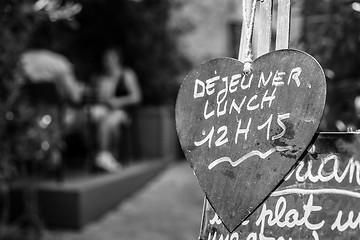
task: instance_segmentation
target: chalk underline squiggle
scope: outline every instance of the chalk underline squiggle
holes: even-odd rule
[[[228,157],[222,157],[215,160],[208,166],[209,171],[210,170],[216,166],[221,163],[226,162],[230,163],[231,166],[235,167],[237,166],[246,160],[251,157],[256,156],[261,157],[259,158],[264,159],[270,155],[275,152],[282,152],[293,149],[291,146],[277,146],[273,148],[264,153],[261,152],[257,150],[252,151],[246,154],[240,158],[236,161],[235,162],[233,161]]]
[[[271,194],[272,197],[288,195],[293,194],[304,194],[302,195],[311,194],[329,194],[344,195],[360,199],[360,193],[342,189],[335,189],[331,188],[325,189],[305,189],[297,188],[293,188],[291,189],[279,190],[272,193]]]

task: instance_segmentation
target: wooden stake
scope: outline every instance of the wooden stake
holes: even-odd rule
[[[243,19],[246,17],[248,18],[249,16],[243,16],[242,25],[242,29],[241,33],[239,50],[238,59],[239,61],[244,62],[244,61],[246,57],[246,41],[247,31],[248,27],[246,25],[246,21]],[[251,9],[252,4],[252,0],[244,0],[242,1],[246,1],[246,6],[249,8],[247,9]],[[250,11],[248,13],[249,15],[251,14]]]
[[[258,24],[259,30],[258,28],[257,49],[257,54],[256,58],[267,53],[270,51],[271,38],[272,14],[272,0],[262,0],[264,1],[260,1],[260,7],[259,18],[260,24]]]
[[[276,50],[283,49],[288,49],[289,47],[290,24],[290,12],[291,0],[278,0],[278,6],[277,21],[277,25],[276,46]]]

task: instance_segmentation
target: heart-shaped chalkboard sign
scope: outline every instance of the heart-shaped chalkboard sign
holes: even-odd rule
[[[240,224],[261,204],[278,185],[299,159],[310,143],[319,125],[325,104],[326,92],[326,80],[322,69],[318,62],[311,56],[301,51],[288,49],[271,52],[256,59],[252,62],[252,72],[246,76],[243,72],[243,63],[231,58],[218,58],[207,61],[191,72],[185,79],[179,91],[176,106],[176,123],[179,139],[183,150],[207,198],[229,231],[233,231]]]

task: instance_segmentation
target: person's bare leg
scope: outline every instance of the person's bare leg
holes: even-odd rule
[[[111,141],[114,134],[118,131],[118,127],[121,119],[114,113],[110,113],[104,117],[99,122],[98,134],[99,146],[100,151],[96,160],[97,165],[109,171],[117,171],[122,167],[116,160],[111,152]]]
[[[110,146],[111,142],[112,132],[113,131],[112,127],[107,120],[107,117],[105,117],[99,121],[98,132],[99,147],[99,151],[110,151]]]

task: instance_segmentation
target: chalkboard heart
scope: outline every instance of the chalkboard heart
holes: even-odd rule
[[[176,106],[176,123],[179,139],[183,150],[207,198],[229,231],[233,231],[244,220],[265,200],[299,159],[310,143],[318,127],[325,106],[326,90],[326,82],[322,68],[314,58],[303,52],[289,49],[271,52],[254,60],[252,64],[252,72],[246,76],[243,72],[243,63],[231,58],[220,58],[207,61],[191,72],[185,79],[179,91]]]

